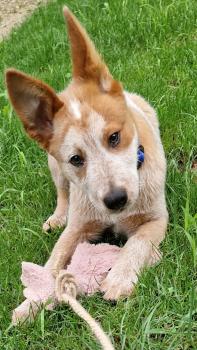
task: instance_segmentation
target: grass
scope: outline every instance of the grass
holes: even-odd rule
[[[126,89],[140,93],[154,105],[158,112],[160,121],[162,138],[168,161],[168,170],[166,191],[170,218],[167,236],[162,245],[163,259],[159,265],[144,272],[134,294],[126,301],[119,301],[116,307],[104,301],[101,296],[81,299],[82,303],[95,318],[100,321],[112,340],[116,349],[186,350],[197,349],[197,238],[197,189],[196,176],[193,170],[197,155],[196,138],[196,114],[197,107],[196,70],[196,40],[197,36],[195,11],[196,7],[196,0],[165,0],[101,1],[87,0],[74,2],[70,0],[66,2],[85,25],[96,45],[104,57],[115,77],[123,82]],[[69,50],[62,13],[63,0],[57,0],[38,10],[18,29],[13,31],[10,37],[0,44],[0,155],[0,348],[7,350],[29,350],[68,349],[99,349],[94,339],[84,323],[65,306],[60,307],[52,312],[43,311],[32,325],[15,328],[10,327],[11,310],[22,301],[22,289],[20,281],[21,260],[32,261],[43,264],[46,260],[60,232],[57,231],[48,235],[43,234],[41,228],[42,223],[53,210],[55,203],[55,191],[47,168],[46,155],[31,141],[25,135],[18,120],[13,114],[6,98],[3,73],[6,68],[12,66],[43,79],[57,90],[63,89],[70,79],[71,64],[69,58]]]

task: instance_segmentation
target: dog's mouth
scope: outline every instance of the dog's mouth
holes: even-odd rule
[[[113,216],[117,216],[126,212],[127,212],[127,211],[129,207],[129,203],[128,202],[125,206],[118,209],[117,210],[107,209],[109,214]]]
[[[125,211],[128,207],[128,204],[126,205],[125,206],[118,209],[117,210],[109,209],[108,210],[109,213],[112,214],[116,215],[121,213]]]

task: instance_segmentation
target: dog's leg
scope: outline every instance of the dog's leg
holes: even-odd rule
[[[165,217],[154,221],[148,222],[140,226],[132,237],[130,237],[124,247],[123,247],[118,260],[112,268],[105,280],[103,282],[101,287],[101,291],[105,293],[104,296],[105,299],[116,300],[122,296],[126,296],[130,295],[138,279],[138,276],[140,272],[144,267],[152,264],[160,259],[159,246],[160,242],[164,239],[168,219]]]
[[[78,226],[77,228],[73,223],[69,223],[59,238],[57,242],[54,247],[50,257],[45,266],[51,270],[53,275],[56,277],[60,270],[66,268],[66,266],[69,262],[78,244],[84,241],[93,240],[96,236],[101,230],[100,225],[95,222],[89,222]]]
[[[49,231],[50,229],[54,229],[57,227],[61,227],[65,226],[66,222],[68,205],[69,187],[69,183],[67,179],[65,179],[61,173],[61,171],[55,158],[50,155],[48,155],[48,163],[54,183],[55,183],[57,191],[57,205],[55,210],[53,214],[44,222],[43,226],[43,230],[45,231]]]

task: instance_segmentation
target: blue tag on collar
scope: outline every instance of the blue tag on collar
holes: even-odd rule
[[[144,147],[141,145],[138,146],[137,157],[137,169],[139,169],[144,161]]]

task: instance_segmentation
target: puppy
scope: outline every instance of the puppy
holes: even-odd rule
[[[115,233],[124,233],[127,240],[118,259],[101,286],[105,298],[115,300],[122,296],[128,296],[132,291],[142,268],[153,263],[160,258],[159,245],[164,238],[168,219],[164,192],[166,169],[166,162],[160,137],[158,121],[154,109],[140,96],[124,91],[120,82],[114,80],[106,65],[102,60],[84,29],[69,9],[65,6],[64,13],[66,19],[71,47],[71,51],[73,70],[73,77],[69,86],[62,92],[58,94],[50,87],[42,82],[16,70],[11,69],[6,72],[6,79],[9,96],[15,111],[20,118],[29,136],[37,141],[48,153],[49,167],[57,189],[57,207],[54,213],[44,225],[44,229],[52,228],[65,225],[67,216],[67,225],[57,242],[46,265],[50,268],[55,276],[68,263],[78,243],[86,240],[93,241],[108,228],[112,228]],[[145,160],[140,163],[138,158],[140,148]]]

